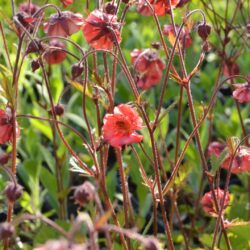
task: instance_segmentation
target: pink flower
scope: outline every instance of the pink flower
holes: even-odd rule
[[[1,109],[0,110],[0,144],[4,144],[9,142],[12,141],[13,137],[13,127],[12,116],[12,112],[10,108],[8,106],[5,111]],[[16,132],[17,138],[20,134],[20,130],[17,124],[16,128]]]
[[[238,64],[234,62],[230,62],[228,63],[223,65],[223,73],[225,77],[229,77],[233,75],[238,75],[240,73],[240,69]]]
[[[134,49],[131,53],[131,59],[137,73],[138,73],[137,86],[140,88],[144,89],[144,90],[156,85],[161,81],[162,76],[162,72],[165,67],[165,63],[164,62],[159,56],[157,52],[151,49],[147,49],[143,50]]]
[[[214,155],[218,158],[222,152],[225,148],[225,145],[217,141],[214,141],[210,143],[208,147],[208,156],[212,157],[210,156]]]
[[[74,0],[61,0],[61,4],[62,3],[64,7],[68,7],[70,5],[74,3]]]
[[[201,200],[201,203],[204,211],[210,215],[215,217],[217,216],[217,212],[213,197],[212,192],[212,191],[205,193]],[[223,199],[224,194],[225,192],[219,188],[218,188],[214,190],[215,192],[216,199],[219,206],[220,207],[221,202]],[[223,208],[223,211],[228,205],[230,201],[230,196],[228,191],[226,194],[224,205]]]
[[[34,15],[40,8],[40,7],[36,5],[31,3],[26,2],[21,4],[20,3],[19,10],[22,12],[24,12],[30,15]]]
[[[69,11],[65,11],[63,12],[62,12],[51,15],[47,23],[44,24],[44,31],[50,36],[60,36],[67,37],[72,35],[80,30],[83,24],[83,18],[81,14],[77,13],[73,13]]]
[[[61,42],[55,39],[52,39],[49,44],[51,48],[48,49],[48,51],[46,51],[44,55],[44,59],[46,60],[48,64],[58,64],[62,63],[65,59],[67,55],[68,54],[64,51],[65,47],[64,43]]]
[[[156,15],[161,16],[162,16],[169,12],[170,10],[170,6],[168,0],[149,0],[149,2],[152,6],[153,7],[156,14]],[[139,0],[137,4],[137,9],[140,14],[146,16],[150,16],[153,14],[150,8],[145,0]],[[171,6],[172,8],[176,7],[179,2],[179,0],[171,0]]]
[[[92,47],[96,49],[104,49],[111,50],[117,39],[117,42],[120,43],[121,41],[120,31],[119,29],[121,24],[117,22],[117,16],[110,14],[105,13],[99,10],[93,10],[95,11],[91,12],[89,16],[85,19],[83,27],[83,33],[85,38],[90,45]]]
[[[121,104],[114,108],[114,114],[106,114],[104,118],[104,124],[102,129],[104,140],[112,146],[115,147],[120,147],[123,145],[140,142],[143,138],[143,136],[136,133],[135,131],[142,129],[142,120],[139,115],[130,105],[125,104]]]
[[[247,82],[243,84],[235,84],[234,87],[236,88],[233,92],[233,96],[238,102],[243,103],[249,103],[250,101],[250,81],[248,82]]]
[[[244,146],[240,146],[233,160],[232,165],[231,172],[235,174],[236,174],[244,172],[249,172],[250,170],[250,148]],[[231,158],[232,160],[233,154],[231,153],[229,153],[225,159],[222,164],[222,168],[223,168],[228,170],[230,166]]]
[[[192,38],[188,30],[186,29],[182,29],[181,33],[179,37],[179,40],[182,47],[187,48],[191,46],[192,44]],[[171,45],[173,46],[175,42],[176,38],[174,30],[174,26],[172,25],[164,25],[163,30],[163,34],[166,35]],[[178,35],[178,33],[180,28],[178,27],[180,26],[176,26],[176,31]]]
[[[73,244],[71,243],[70,245],[66,240],[62,239],[60,240],[50,240],[48,241],[43,245],[39,247],[34,249],[35,250],[81,250],[82,248],[82,246]]]

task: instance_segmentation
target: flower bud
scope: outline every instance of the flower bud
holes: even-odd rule
[[[211,32],[211,26],[204,23],[205,24],[199,24],[198,27],[198,33],[201,38],[205,41],[208,37]]]
[[[58,104],[54,106],[55,115],[62,116],[64,113],[64,106],[62,104]],[[52,116],[52,108],[49,112]]]
[[[91,183],[87,181],[81,185],[77,187],[76,188],[74,194],[75,203],[81,205],[79,206],[83,206],[87,203],[94,200],[96,190],[92,183]]]
[[[76,79],[77,77],[81,76],[81,75],[83,72],[84,68],[82,64],[76,63],[77,64],[73,64],[71,70],[72,79]]]
[[[151,43],[151,45],[154,49],[158,50],[162,47],[161,46],[160,42],[155,42]]]
[[[40,64],[38,59],[34,59],[31,63],[32,72],[34,72],[38,69],[40,68]]]
[[[15,230],[13,225],[7,222],[3,222],[5,223],[1,223],[0,226],[0,240],[4,240],[11,237],[14,234]]]
[[[39,39],[34,39],[34,40],[30,42],[26,50],[26,54],[35,53],[41,51],[45,50],[44,49],[44,47],[41,42],[42,41],[37,40]]]
[[[21,196],[23,192],[23,187],[20,185],[16,183],[12,182],[8,182],[8,183],[4,191],[4,192],[6,196],[10,202],[14,202],[21,197]]]
[[[111,3],[113,2],[109,2],[105,4],[105,8],[104,9],[107,14],[110,14],[115,15],[116,13],[117,8],[117,4],[113,3],[115,4]]]
[[[0,165],[4,165],[9,161],[10,155],[6,153],[2,152],[0,154]]]

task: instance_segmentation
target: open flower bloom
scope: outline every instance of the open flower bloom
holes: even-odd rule
[[[160,58],[158,54],[155,50],[149,49],[142,50],[134,49],[131,53],[131,59],[137,73],[138,73],[137,86],[145,90],[148,89],[153,86],[157,85],[161,80],[162,76],[162,72],[165,67],[165,65],[164,61]]]
[[[250,148],[249,148],[245,146],[240,146],[233,160],[232,165],[231,172],[235,174],[241,173],[244,172],[249,172],[250,170]],[[229,153],[227,157],[225,159],[222,164],[222,168],[223,168],[228,170],[230,166],[230,163],[232,159],[233,155],[232,153]]]
[[[44,31],[50,36],[60,36],[67,37],[72,35],[80,30],[83,24],[83,18],[81,14],[68,11],[65,11],[51,15],[47,23],[44,24]]]
[[[120,30],[119,29],[121,24],[117,22],[117,17],[116,15],[108,14],[99,10],[94,10],[84,21],[83,29],[83,33],[85,38],[90,45],[92,47],[96,49],[104,49],[111,50],[116,42],[119,43],[121,42]]]
[[[114,108],[114,114],[106,114],[104,118],[104,124],[102,129],[104,140],[112,146],[115,147],[120,147],[123,145],[140,142],[143,138],[143,136],[136,133],[136,130],[140,130],[142,127],[142,120],[137,112],[129,105],[125,104],[121,104]]]
[[[48,64],[58,64],[62,63],[65,59],[67,55],[68,54],[64,51],[65,47],[64,43],[59,41],[55,39],[54,39],[50,41],[49,46],[50,46],[47,50],[44,55],[44,58]]]
[[[183,48],[187,48],[191,46],[192,44],[192,38],[188,30],[184,28],[181,32],[179,38],[180,43]],[[173,25],[164,25],[163,30],[163,34],[166,35],[171,45],[173,46],[175,42],[176,38],[175,34],[174,27]],[[178,34],[180,27],[176,25],[176,33]]]
[[[216,209],[216,205],[215,205],[212,193],[212,191],[205,193],[201,200],[201,203],[204,211],[210,215],[215,217],[217,216],[218,212]],[[219,208],[221,207],[221,203],[223,199],[225,191],[218,188],[214,190],[216,198]],[[230,197],[229,192],[226,192],[225,202],[224,203],[223,210],[227,207],[230,201]]]
[[[243,103],[249,103],[250,101],[250,81],[248,82],[247,82],[243,84],[234,84],[235,90],[234,89],[233,94],[234,100],[235,98],[238,102]]]
[[[210,143],[208,147],[208,156],[212,157],[211,156],[213,155],[217,157],[217,159],[225,148],[225,144],[223,144],[217,141],[214,141]]]
[[[173,8],[175,8],[179,2],[179,0],[170,0],[171,4],[171,6],[169,4],[168,0],[148,0],[148,1],[152,6],[157,16],[162,16],[169,12],[171,7]],[[137,10],[140,14],[145,16],[149,16],[153,15],[152,11],[145,0],[139,0],[137,4]]]
[[[1,109],[0,110],[0,144],[4,144],[9,142],[12,141],[13,137],[13,129],[12,112],[11,110],[8,106],[5,111]],[[16,126],[16,132],[17,138],[20,134],[20,128],[19,130],[17,123]]]
[[[74,0],[61,0],[61,4],[62,3],[64,7],[68,7],[70,5],[74,3]]]

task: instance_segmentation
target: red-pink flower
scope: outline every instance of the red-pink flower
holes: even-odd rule
[[[217,212],[213,197],[212,192],[212,191],[205,193],[201,200],[201,203],[204,211],[210,215],[213,216],[217,216],[218,210]],[[220,208],[223,197],[225,192],[219,188],[218,188],[214,190],[215,192],[216,199],[219,206]],[[230,201],[230,197],[229,192],[226,192],[225,202],[224,203],[223,210],[227,207]]]
[[[219,157],[222,152],[225,148],[225,144],[223,144],[217,141],[214,141],[210,143],[208,147],[208,156],[212,157],[211,156],[213,155],[217,157]]]
[[[233,75],[238,75],[240,73],[240,69],[238,64],[234,62],[229,62],[231,63],[224,64],[223,67],[223,73],[225,77],[229,77]]]
[[[170,10],[169,0],[149,0],[148,1],[152,6],[157,16],[162,16],[169,12]],[[137,4],[137,9],[140,14],[146,16],[150,16],[153,14],[150,8],[145,0],[139,0]],[[179,2],[179,0],[170,0],[172,9],[173,8],[176,7]]]
[[[120,43],[121,41],[120,31],[119,29],[121,24],[117,22],[117,16],[115,15],[105,13],[99,10],[93,10],[95,11],[91,12],[89,16],[85,19],[83,27],[83,33],[85,38],[90,45],[92,47],[96,49],[104,49],[111,50],[116,42]]]
[[[165,68],[165,64],[163,60],[161,59],[160,58],[158,54],[155,50],[149,49],[142,50],[134,49],[131,53],[131,59],[137,73],[138,73],[137,86],[140,88],[144,89],[144,90],[156,85],[161,81],[163,69]]]
[[[0,144],[4,144],[9,142],[12,141],[13,137],[13,129],[12,112],[11,110],[8,106],[5,111],[1,109],[0,110]],[[17,124],[16,125],[16,135],[19,136],[20,134],[20,130]]]
[[[74,3],[74,0],[61,0],[61,4],[62,3],[64,7],[68,7],[70,5]]]
[[[129,105],[125,104],[121,104],[114,108],[114,114],[106,114],[104,118],[104,124],[102,129],[104,140],[106,142],[114,147],[120,147],[123,145],[140,142],[143,138],[143,136],[136,133],[136,130],[140,130],[142,127],[142,120],[137,112]]]
[[[243,103],[249,103],[250,101],[250,81],[248,82],[247,82],[243,84],[234,84],[235,90],[234,89],[233,94],[234,100],[235,98],[238,102]]]
[[[25,3],[20,4],[19,9],[22,12],[24,12],[30,15],[34,15],[40,8],[40,7],[32,3],[25,2]]]
[[[55,39],[54,39],[50,41],[49,46],[50,46],[46,52],[45,51],[44,58],[48,64],[58,64],[62,63],[65,59],[67,55],[67,53],[63,50],[65,50],[65,46],[64,43],[59,41]]]
[[[181,32],[179,38],[180,43],[182,47],[187,48],[191,46],[192,44],[192,38],[188,30],[184,28]],[[164,25],[163,30],[163,34],[166,35],[171,45],[173,46],[175,42],[176,38],[175,34],[174,27],[173,25]],[[176,33],[178,34],[180,27],[176,25]]]
[[[233,160],[232,165],[231,172],[235,174],[236,174],[244,172],[249,172],[250,170],[250,148],[249,148],[245,146],[240,146]],[[233,155],[232,153],[229,153],[225,159],[222,164],[222,168],[223,168],[228,170],[230,166],[230,163],[232,159]]]
[[[44,31],[50,36],[60,36],[67,37],[79,31],[81,28],[83,24],[83,18],[81,14],[68,11],[65,11],[51,15],[47,23],[44,24]]]

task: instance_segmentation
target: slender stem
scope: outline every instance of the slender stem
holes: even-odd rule
[[[116,149],[115,149],[117,161],[119,166],[120,179],[122,186],[123,200],[123,204],[125,219],[125,227],[128,228],[130,227],[130,213],[131,211],[129,199],[129,194],[127,182],[126,178],[122,161],[121,150],[122,149],[118,148]],[[127,240],[128,248],[129,249],[131,249],[130,242],[131,241]]]

